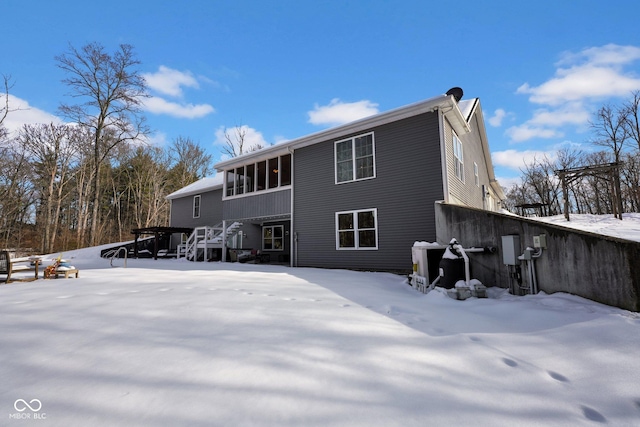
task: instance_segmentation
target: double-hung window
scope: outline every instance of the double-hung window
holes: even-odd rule
[[[371,178],[375,177],[375,150],[374,137],[373,132],[343,140],[335,142],[335,167],[336,183],[354,181]]]
[[[199,195],[195,195],[193,199],[193,218],[199,218],[200,216],[200,208],[201,196]]]
[[[284,250],[284,237],[283,228],[282,224],[277,226],[263,226],[263,250],[269,250],[280,251]]]
[[[454,160],[455,174],[463,183],[465,180],[464,172],[463,149],[462,142],[453,131],[453,148]]]
[[[336,250],[376,250],[378,246],[377,213],[377,209],[367,209],[363,210],[336,212]]]

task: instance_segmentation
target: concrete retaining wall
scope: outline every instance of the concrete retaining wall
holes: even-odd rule
[[[535,263],[539,290],[547,293],[566,292],[609,305],[633,311],[640,311],[640,243],[571,229],[561,226],[545,224],[534,220],[442,203],[435,203],[437,243],[445,244],[455,237],[465,247],[493,246],[499,248],[496,254],[471,254],[472,277],[478,279],[487,286],[509,287],[511,282],[508,271],[502,260],[501,235],[520,235],[521,254],[527,247],[533,247],[533,236],[546,234],[547,248]],[[521,267],[526,280],[526,269],[524,263]]]

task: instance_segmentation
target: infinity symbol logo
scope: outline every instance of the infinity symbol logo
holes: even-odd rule
[[[32,399],[28,404],[24,399],[19,399],[14,402],[14,407],[18,412],[22,412],[26,410],[27,408],[34,412],[38,412],[42,408],[42,404],[40,400],[36,399]],[[33,404],[33,407],[30,405]]]

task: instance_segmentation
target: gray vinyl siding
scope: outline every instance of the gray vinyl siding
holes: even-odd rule
[[[201,198],[200,203],[200,218],[193,218],[193,205],[194,195],[187,196],[171,200],[171,214],[170,225],[174,227],[187,227],[210,226],[214,226],[222,221],[222,189],[200,193]]]
[[[248,196],[229,199],[222,201],[222,214],[225,220],[241,220],[288,216],[291,212],[291,189],[276,191],[261,194],[258,193]]]
[[[250,250],[259,250],[264,254],[268,254],[271,258],[270,262],[275,263],[288,263],[290,254],[290,221],[287,220],[283,221],[273,221],[249,222],[244,222],[241,228],[244,235],[241,241],[236,237],[235,242],[232,240],[229,247],[234,248]],[[263,226],[275,226],[282,225],[284,233],[283,246],[283,250],[263,250]]]
[[[257,242],[256,247],[261,250],[263,254],[267,254],[271,256],[270,262],[285,263],[289,261],[290,251],[290,221],[276,221],[272,222],[267,222],[263,223],[263,226],[276,226],[280,225],[283,226],[283,250],[268,250],[262,249],[263,240],[262,235],[262,227],[257,227],[260,233]]]
[[[483,184],[486,188],[490,188],[490,183],[488,167],[486,163],[486,157],[483,148],[480,131],[478,124],[478,116],[474,115],[469,123],[472,129],[470,136],[473,140],[472,147],[473,160],[478,164],[479,188],[474,182],[472,178],[473,187],[471,189],[470,202],[469,206],[482,209],[488,209],[488,207],[484,205],[482,190]],[[471,168],[471,172],[473,175],[473,162]],[[486,152],[487,157],[491,155]]]
[[[449,194],[452,196],[451,203],[460,204],[476,208],[483,209],[482,185],[489,185],[487,166],[483,149],[476,114],[470,120],[471,132],[464,134],[456,134],[462,143],[463,150],[464,175],[465,179],[463,183],[455,174],[455,164],[453,150],[453,131],[451,126],[445,119],[445,144],[447,155],[447,171]],[[480,186],[475,185],[474,168],[474,161],[478,166]]]
[[[455,159],[453,147],[453,129],[450,123],[444,118],[444,133],[446,156],[448,187],[449,193],[455,200],[448,200],[452,203],[468,203],[468,192],[465,187],[468,183],[470,178],[473,179],[473,162],[468,154],[469,146],[467,139],[462,134],[455,133],[462,142],[463,150],[463,158],[464,182],[461,181],[455,172]]]
[[[353,136],[373,131],[375,142],[376,178],[354,182],[335,184],[334,165],[334,139],[296,150],[295,155],[294,180],[295,191],[294,206],[294,226],[298,241],[298,266],[398,271],[411,269],[411,247],[416,240],[436,241],[434,202],[444,198],[442,180],[438,119],[437,113],[426,113],[357,133]],[[335,212],[377,208],[378,250],[336,250]]]

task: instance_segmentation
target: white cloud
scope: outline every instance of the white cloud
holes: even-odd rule
[[[498,127],[502,125],[503,120],[507,117],[508,113],[503,109],[499,108],[501,109],[496,109],[493,116],[488,120],[490,125],[494,127]]]
[[[568,103],[554,110],[544,109],[539,109],[535,111],[533,117],[526,123],[539,126],[552,126],[559,127],[567,124],[578,125],[587,123],[590,118],[590,114],[583,104],[579,103]]]
[[[523,84],[517,89],[517,93],[530,95],[529,100],[534,103],[552,105],[559,105],[566,102],[584,101],[595,100],[610,97],[628,95],[631,91],[640,89],[640,79],[634,73],[625,71],[623,66],[640,59],[640,48],[632,46],[622,46],[611,44],[605,46],[588,48],[576,54],[570,53],[565,53],[562,60],[558,62],[559,67],[556,72],[554,77],[538,86],[532,86],[528,83]]]
[[[512,188],[515,185],[522,185],[522,178],[520,177],[496,177],[496,179],[500,185],[508,190]]]
[[[274,145],[285,143],[291,140],[281,135],[276,135],[274,138]]]
[[[640,89],[640,79],[632,75],[624,75],[618,69],[588,65],[563,69],[559,69],[556,73],[556,77],[536,87],[532,87],[525,83],[517,89],[517,93],[531,94],[529,101],[540,104],[557,105],[567,102],[628,95],[632,91]]]
[[[564,136],[563,132],[555,129],[552,129],[539,126],[532,126],[527,123],[520,125],[511,127],[505,132],[513,142],[521,142],[535,138],[540,138],[544,139],[557,138]]]
[[[252,148],[251,147],[259,146],[266,147],[270,145],[264,138],[261,132],[257,131],[257,130],[246,125],[230,127],[220,126],[215,132],[215,136],[214,145],[223,146],[227,146],[227,141],[225,135],[225,131],[228,133],[234,143],[238,143],[238,133],[243,134],[244,135],[243,142],[244,151]],[[223,155],[220,160],[226,160],[229,156]]]
[[[169,141],[166,133],[162,132],[156,132],[148,136],[147,140],[145,141],[146,143],[154,146],[163,147],[167,145],[168,145]]]
[[[170,101],[160,96],[153,96],[144,100],[145,109],[150,112],[156,114],[164,114],[179,118],[185,118],[189,119],[200,118],[215,112],[214,107],[208,104],[194,104],[183,101],[184,93],[182,88],[190,88],[199,89],[199,80],[208,83],[213,83],[205,77],[200,77],[196,78],[190,71],[180,71],[161,65],[157,72],[143,74],[148,87],[151,91],[161,95],[178,98],[179,102]]]
[[[187,118],[189,119],[200,118],[212,113],[215,112],[214,107],[208,104],[182,104],[174,102],[171,102],[159,97],[151,97],[144,100],[144,106],[147,111],[157,114],[164,114],[179,118]]]
[[[190,71],[180,71],[161,65],[156,73],[147,73],[143,74],[148,87],[153,90],[162,94],[174,97],[183,97],[183,92],[182,87],[199,88],[199,85],[197,80]]]
[[[563,137],[569,126],[575,131],[582,131],[586,129],[596,105],[612,97],[625,97],[635,90],[640,90],[640,79],[634,72],[626,70],[626,66],[640,59],[640,47],[609,44],[604,46],[587,48],[577,53],[565,52],[556,66],[558,67],[553,77],[537,86],[533,86],[528,83],[522,84],[515,93],[529,95],[529,101],[542,107],[535,110],[531,118],[523,123],[507,129],[506,134],[510,137],[512,142],[520,142],[535,138],[549,139]],[[497,110],[494,121],[498,122],[499,115]]]
[[[607,65],[618,64],[625,64],[640,59],[640,47],[632,46],[622,46],[614,44],[608,44],[603,46],[587,48],[577,54],[570,52],[564,52],[561,59],[556,65],[571,64],[579,62],[583,59],[592,64],[603,64]]]
[[[58,117],[45,111],[32,106],[27,101],[10,94],[9,95],[9,110],[10,110],[3,123],[7,130],[12,133],[17,131],[25,124],[46,124],[51,123],[60,124],[64,122]],[[0,95],[0,105],[5,105],[6,95]]]
[[[338,98],[334,98],[328,105],[320,106],[316,104],[313,110],[308,112],[309,118],[308,122],[317,125],[338,125],[347,123],[379,113],[378,104],[365,100],[349,103],[342,102]]]
[[[533,113],[533,117],[522,124],[508,128],[505,133],[509,136],[512,142],[521,142],[535,138],[547,139],[558,138],[564,136],[564,132],[560,130],[563,126],[570,125],[579,127],[587,124],[590,118],[590,114],[582,103],[567,103],[559,108],[551,109],[544,108],[538,109]]]
[[[520,151],[512,149],[502,151],[492,152],[492,163],[497,166],[503,166],[515,170],[519,170],[527,165],[532,163],[536,160],[540,160],[546,157],[553,162],[557,156],[557,151],[528,150]]]

